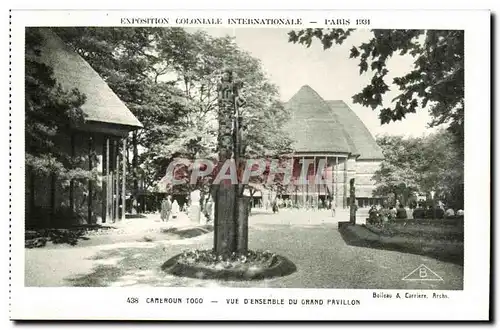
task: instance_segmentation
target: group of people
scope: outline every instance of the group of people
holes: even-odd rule
[[[315,210],[321,209],[332,210],[332,215],[335,216],[335,202],[330,199],[319,199],[316,201],[313,199],[310,200],[303,205],[293,202],[292,199],[284,199],[277,197],[272,201],[271,206],[273,213],[278,213],[280,209],[284,208],[287,209],[293,209],[293,208],[297,209],[303,207],[306,209]]]
[[[460,209],[456,211],[450,207],[446,208],[444,204],[438,203],[436,206],[430,205],[426,208],[423,203],[419,203],[408,208],[405,208],[401,203],[397,202],[397,205],[388,207],[382,205],[380,206],[372,205],[369,211],[369,216],[368,221],[371,223],[385,222],[398,219],[439,219],[461,217],[464,215],[464,211]]]
[[[172,200],[172,195],[168,195],[161,201],[161,208],[160,213],[161,221],[165,222],[170,220],[170,216],[173,219],[177,219],[177,218],[181,212],[188,212],[189,203],[184,203],[184,205],[180,206],[177,200]],[[214,203],[210,195],[200,201],[201,212],[206,218],[208,222],[212,220],[213,216]]]

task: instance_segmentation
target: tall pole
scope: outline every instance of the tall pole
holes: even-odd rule
[[[114,140],[114,145],[115,151],[114,158],[115,166],[114,164],[115,172],[115,184],[114,191],[115,189],[114,198],[115,196],[114,205],[114,218],[115,220],[119,220],[119,192],[120,182],[119,177],[120,179],[119,158],[119,142],[118,140]]]
[[[236,220],[236,251],[240,254],[246,254],[248,250],[248,229],[249,205],[251,197],[243,196],[244,188],[244,184],[238,183],[236,186],[236,204],[234,216]],[[241,130],[242,118],[240,113],[239,96],[239,91],[240,85],[238,82],[234,87],[234,93],[233,98],[235,113],[235,121],[234,130],[235,146],[234,157],[237,173],[239,173],[242,148],[242,134]]]
[[[351,179],[350,180],[350,201],[350,220],[351,224],[355,224],[356,222],[356,207],[355,188],[355,179],[353,178]]]
[[[88,220],[88,224],[91,224],[92,220],[93,208],[92,198],[93,200],[93,183],[91,179],[89,179],[88,182],[88,215],[87,213]],[[93,138],[94,137],[90,136],[88,142],[88,165],[89,171],[91,171],[93,167],[92,159],[93,151]]]
[[[106,144],[107,138],[105,135],[102,146],[103,153],[102,170],[102,222],[105,224],[108,218],[107,215],[107,174],[108,176],[107,170],[108,170],[106,165],[107,163],[107,153],[108,153]]]
[[[335,192],[334,197],[335,195],[335,207],[339,206],[338,205],[338,157],[335,157]]]
[[[127,143],[127,139],[126,136],[123,140],[122,161],[122,189],[121,193],[122,205],[122,210],[121,219],[125,221],[126,205],[126,163],[127,165],[126,158]]]
[[[237,245],[237,229],[235,216],[237,187],[227,182],[221,182],[214,185],[215,214],[214,225],[214,250],[217,255],[228,255],[236,251]],[[218,119],[219,128],[218,137],[219,169],[226,161],[230,160],[234,151],[233,117],[235,96],[234,91],[233,72],[230,70],[226,70],[218,86],[218,104],[219,106]]]
[[[106,142],[105,140],[106,145],[105,170],[106,176],[105,181],[106,179],[106,218],[108,222],[112,222],[112,213],[111,204],[112,198],[111,171],[110,164],[111,150],[110,139],[107,135],[106,138]]]
[[[347,196],[349,191],[348,188],[348,156],[346,156],[344,164],[344,195],[343,200],[344,198],[343,205],[344,208],[349,207],[347,200]]]

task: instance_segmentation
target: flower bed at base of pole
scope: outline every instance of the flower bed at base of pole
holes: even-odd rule
[[[186,277],[202,279],[211,279],[241,281],[254,280],[258,280],[289,275],[296,271],[296,265],[285,257],[274,254],[268,251],[249,251],[247,254],[239,255],[235,253],[227,257],[217,256],[213,250],[195,250],[193,251],[186,251],[173,257],[162,265],[162,270],[172,275]]]

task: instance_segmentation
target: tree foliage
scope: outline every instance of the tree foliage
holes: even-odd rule
[[[372,30],[372,38],[358,46],[352,46],[349,57],[359,60],[359,74],[371,74],[370,84],[364,87],[360,92],[353,96],[353,102],[379,111],[379,117],[382,124],[403,119],[407,113],[414,113],[420,108],[429,110],[432,117],[431,126],[436,126],[442,124],[448,124],[448,129],[454,134],[457,143],[463,147],[464,109],[464,31],[460,30]],[[320,40],[325,50],[335,45],[340,45],[353,33],[353,29],[307,29],[297,31],[290,31],[289,36],[289,42],[304,44],[309,47],[314,39]],[[413,67],[411,71],[402,76],[393,78],[392,82],[387,82],[387,75],[389,71],[387,64],[389,59],[394,56],[410,54],[414,58]],[[389,107],[384,107],[383,102],[384,95],[389,91],[391,83],[399,89],[399,94],[392,100]]]
[[[129,147],[132,161],[128,168],[131,177],[144,182],[146,189],[152,189],[162,178],[168,165],[174,157],[199,157],[216,158],[217,124],[217,86],[223,68],[232,67],[238,79],[245,84],[241,94],[247,99],[247,106],[242,110],[243,122],[247,144],[246,154],[249,158],[267,154],[278,154],[290,144],[280,127],[286,114],[279,100],[277,88],[268,81],[259,62],[237,46],[231,37],[213,37],[202,31],[190,33],[180,28],[59,28],[55,31],[96,70],[143,124],[145,129],[137,131],[130,139]]]
[[[85,96],[77,90],[64,90],[54,77],[52,68],[40,62],[40,45],[41,36],[36,28],[26,28],[25,64],[25,134],[26,156],[26,168],[38,176],[46,176],[53,175],[59,178],[59,182],[66,183],[73,179],[95,178],[95,173],[89,171],[81,166],[81,159],[72,156],[65,147],[70,138],[73,127],[84,121],[84,115],[80,107],[85,101]]]
[[[384,136],[377,138],[377,142],[381,147],[385,158],[380,167],[375,173],[374,178],[377,187],[374,194],[379,195],[386,195],[393,193],[400,196],[400,200],[407,200],[411,193],[416,192],[427,194],[431,191],[435,191],[438,197],[457,207],[463,207],[463,199],[464,165],[459,151],[454,142],[454,137],[449,131],[441,130],[425,137],[411,138],[406,138],[399,136]]]

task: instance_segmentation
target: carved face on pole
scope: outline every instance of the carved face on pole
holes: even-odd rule
[[[233,75],[232,70],[228,69],[225,69],[223,72],[221,79],[222,82],[231,82],[233,78]]]

